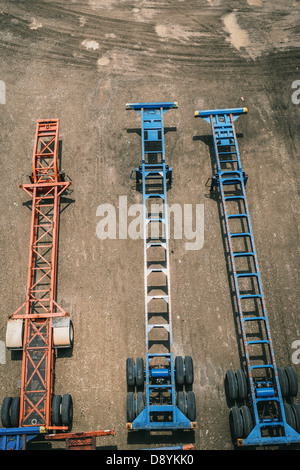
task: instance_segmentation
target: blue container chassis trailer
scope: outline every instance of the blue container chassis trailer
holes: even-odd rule
[[[223,228],[226,236],[240,329],[244,355],[242,368],[236,371],[228,370],[225,379],[225,387],[228,403],[233,405],[230,410],[230,425],[233,442],[241,446],[283,445],[300,443],[300,405],[294,402],[298,389],[297,377],[292,366],[278,367],[276,363],[268,316],[264,296],[247,201],[245,188],[248,177],[242,169],[234,123],[241,114],[247,113],[247,108],[233,108],[195,111],[195,117],[201,117],[211,125],[216,167],[217,173],[212,177],[211,192],[217,188],[220,196],[224,223]]]
[[[193,378],[193,362],[191,356],[176,356],[174,359],[171,314],[170,274],[168,242],[169,236],[167,202],[167,189],[171,186],[172,170],[165,162],[163,116],[167,111],[178,107],[177,102],[158,102],[154,103],[134,103],[126,105],[126,109],[135,111],[141,115],[142,159],[141,165],[135,169],[136,188],[141,190],[143,197],[144,276],[145,302],[146,362],[140,357],[136,359],[128,358],[126,362],[127,398],[127,422],[126,426],[128,430],[192,430],[196,428],[196,407],[195,396],[192,390]],[[153,210],[152,202],[160,208]]]

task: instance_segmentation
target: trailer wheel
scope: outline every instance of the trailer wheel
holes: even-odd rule
[[[238,388],[238,398],[239,400],[243,400],[247,398],[248,392],[247,382],[245,374],[243,370],[242,369],[238,369],[236,372],[236,377]]]
[[[292,366],[288,366],[284,368],[287,376],[289,388],[288,396],[292,397],[296,397],[296,396],[298,392],[298,382],[297,377],[294,370]]]
[[[180,386],[184,384],[184,373],[183,360],[181,356],[176,356],[175,361],[175,380],[178,386],[179,384]]]
[[[253,428],[253,422],[250,410],[249,410],[248,406],[244,405],[242,407],[241,405],[240,412],[242,417],[243,425],[243,437],[245,438],[249,435]]]
[[[300,405],[295,403],[296,404],[291,405],[293,411],[295,416],[296,426],[296,430],[299,434],[300,432]]]
[[[195,421],[196,417],[196,405],[195,396],[193,391],[188,391],[187,394],[187,416],[190,421]]]
[[[66,317],[59,317],[53,319],[52,325],[53,329],[53,346],[56,348],[72,348],[74,340],[74,329],[73,324],[70,318]]]
[[[186,385],[192,385],[194,380],[193,365],[193,361],[191,356],[185,356],[184,362],[185,370],[185,381]]]
[[[292,408],[290,404],[288,403],[284,403],[284,409],[287,423],[294,429],[296,430],[296,419]]]
[[[6,346],[8,350],[22,350],[23,348],[24,323],[22,319],[9,319],[7,323],[6,334]]]
[[[128,392],[127,395],[127,420],[128,422],[132,422],[134,420],[135,416],[135,410],[134,393],[132,392]]]
[[[18,427],[19,425],[20,407],[20,397],[14,397],[11,404],[11,410],[10,408],[11,417],[11,421],[12,427]]]
[[[73,403],[72,398],[70,394],[64,394],[62,398],[61,407],[61,416],[62,422],[64,426],[69,426],[69,428],[72,424],[73,416]]]
[[[52,399],[52,415],[51,413],[52,418],[52,422],[54,426],[60,426],[61,424],[61,403],[62,399],[61,395],[54,395]]]
[[[243,434],[243,423],[242,416],[238,407],[234,406],[230,409],[230,413],[229,418],[231,434],[233,442],[235,443],[237,439],[242,438]]]
[[[137,392],[136,406],[137,412],[137,417],[144,409],[144,397],[143,392],[139,391],[140,392]]]
[[[133,358],[127,358],[126,365],[126,375],[127,383],[128,387],[134,387],[135,383],[134,372],[134,362]]]
[[[237,379],[235,374],[232,370],[228,370],[226,373],[225,380],[225,391],[228,398],[233,401],[237,399],[238,397],[238,386]]]
[[[144,363],[143,358],[137,358],[136,361],[136,385],[138,388],[142,388],[144,385]]]
[[[13,398],[11,397],[5,397],[2,403],[1,412],[1,420],[3,427],[7,427],[6,428],[12,427],[10,415],[10,409]]]
[[[185,395],[183,391],[178,391],[177,394],[177,406],[180,411],[185,415],[186,415],[186,404]]]
[[[283,367],[279,367],[277,368],[278,372],[278,376],[281,390],[282,396],[284,398],[288,396],[289,390],[289,385],[287,375],[285,370]]]

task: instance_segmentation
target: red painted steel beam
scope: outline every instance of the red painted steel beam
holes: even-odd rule
[[[110,435],[116,435],[116,432],[113,430],[99,430],[101,431],[96,431],[82,432],[74,433],[54,434],[49,434],[45,436],[45,439],[50,440],[63,440],[67,438],[73,439],[86,438],[92,437],[94,436],[96,437]]]
[[[49,434],[45,436],[45,440],[65,440],[66,444],[66,450],[96,450],[96,437],[103,436],[112,435],[116,435],[115,430],[106,430],[104,431],[99,431],[83,432],[75,433],[53,434]]]

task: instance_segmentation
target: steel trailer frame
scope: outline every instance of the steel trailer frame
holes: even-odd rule
[[[32,210],[27,291],[26,300],[10,317],[9,322],[21,321],[23,326],[22,363],[21,388],[21,399],[16,399],[19,404],[19,423],[12,425],[17,427],[0,429],[1,448],[7,448],[8,443],[15,442],[16,449],[22,449],[26,440],[31,439],[40,433],[50,430],[67,431],[70,425],[52,425],[52,401],[54,394],[54,370],[55,352],[53,338],[53,332],[54,322],[61,318],[69,318],[69,313],[65,312],[56,302],[56,279],[60,196],[71,185],[59,174],[58,161],[59,135],[59,119],[37,120],[33,157],[33,171],[30,184],[24,184],[20,186],[32,199]],[[9,425],[9,413],[6,419]]]
[[[114,430],[104,430],[102,431],[81,432],[75,433],[70,433],[48,434],[45,436],[45,440],[52,441],[56,440],[57,441],[61,441],[61,440],[65,441],[65,450],[97,450],[96,442],[96,438],[111,435],[115,436],[116,434]]]
[[[131,103],[126,105],[126,110],[134,110],[141,115],[142,163],[135,171],[135,179],[143,194],[143,211],[145,318],[146,342],[146,364],[144,369],[144,363],[142,358],[138,358],[135,365],[133,358],[128,358],[126,366],[128,392],[127,397],[127,422],[126,426],[128,430],[163,430],[194,429],[198,426],[195,420],[196,414],[194,393],[190,390],[192,383],[192,362],[190,356],[186,357],[184,363],[181,357],[174,359],[171,314],[170,276],[168,242],[169,236],[168,228],[167,189],[172,179],[172,169],[165,163],[163,115],[170,109],[178,108],[177,102],[157,102],[155,103]],[[159,201],[155,213],[149,208],[149,200]],[[182,391],[184,379],[186,385],[187,395]],[[135,399],[134,391],[135,385],[138,391]],[[143,391],[145,385],[145,401]]]
[[[239,409],[235,404],[230,411],[230,421],[233,440],[237,445],[254,446],[300,443],[300,407],[292,401],[297,393],[296,377],[291,367],[285,369],[277,367],[276,362],[263,290],[246,196],[245,186],[248,178],[242,169],[234,123],[241,114],[247,113],[247,108],[230,108],[199,111],[195,111],[195,117],[200,117],[211,124],[217,172],[212,179],[211,191],[217,187],[220,195],[234,287],[243,347],[246,376],[243,370],[237,372],[227,371],[226,380],[229,397],[233,402],[248,403],[249,406],[243,405]]]

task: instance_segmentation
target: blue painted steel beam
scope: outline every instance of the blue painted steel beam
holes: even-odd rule
[[[300,435],[289,425],[285,422],[280,424],[278,422],[276,426],[280,426],[284,427],[285,435],[277,437],[262,437],[262,429],[267,428],[267,423],[259,423],[255,426],[247,437],[243,439],[238,439],[237,444],[241,446],[262,446],[285,445],[289,445],[294,444],[300,442]],[[275,425],[272,426],[275,427]]]
[[[237,119],[241,114],[249,112],[247,108],[229,108],[225,109],[205,110],[199,111],[201,110],[195,111],[194,117],[201,117],[208,122],[210,122],[210,116],[222,116],[226,114],[229,115],[230,113],[233,117],[233,120]]]
[[[127,103],[126,105],[126,109],[129,110],[134,110],[138,111],[142,109],[161,109],[166,110],[174,108],[178,108],[178,103],[176,102],[156,102],[152,103]]]
[[[34,426],[32,427],[6,428],[0,428],[0,450],[24,450],[26,443],[34,438],[41,433],[45,433],[45,428],[38,426]]]
[[[190,429],[193,427],[191,421],[175,406],[173,409],[173,418],[171,421],[165,420],[167,421],[150,421],[149,416],[149,410],[146,406],[144,409],[135,419],[132,424],[132,429],[140,430],[157,431],[171,430],[186,429]],[[165,412],[168,416],[170,412],[170,406],[157,405],[155,408],[157,413],[160,415]]]

